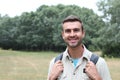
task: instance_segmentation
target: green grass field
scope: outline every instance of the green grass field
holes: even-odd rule
[[[0,50],[0,80],[45,80],[47,79],[47,75],[49,63],[52,58],[58,54],[55,54],[55,52],[26,52],[18,51],[4,50]],[[120,59],[116,58],[108,59],[110,58],[105,58],[109,67],[111,75],[113,80],[120,80]]]

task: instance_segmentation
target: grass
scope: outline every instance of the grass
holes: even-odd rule
[[[0,80],[45,80],[47,79],[47,75],[49,63],[52,58],[58,54],[55,54],[55,52],[26,52],[18,51],[4,50],[0,50]],[[120,72],[119,74],[120,70],[119,68],[120,66],[120,59],[116,58],[105,58],[107,62],[108,66],[110,70],[111,75],[113,80],[120,80],[120,76],[119,78]]]
[[[120,80],[120,59],[118,58],[114,58],[108,59],[110,58],[105,58],[107,62],[110,72],[111,75],[113,80]]]
[[[49,61],[54,55],[55,54],[50,54],[53,53],[54,52],[49,52],[50,53],[49,55],[48,52],[24,52],[16,51],[0,50],[0,80],[46,80],[48,69]]]

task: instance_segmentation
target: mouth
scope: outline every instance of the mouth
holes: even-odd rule
[[[77,39],[69,39],[69,42],[72,43],[76,43],[77,41]]]

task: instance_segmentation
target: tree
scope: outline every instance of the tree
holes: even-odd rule
[[[11,49],[14,45],[11,44],[15,43],[13,37],[14,33],[12,33],[12,29],[13,23],[12,25],[12,20],[9,16],[5,15],[6,16],[1,17],[0,22],[0,47],[7,49],[9,49],[11,46]]]
[[[69,5],[65,6],[65,5],[60,4],[56,6],[51,6],[43,5],[38,8],[35,12],[26,12],[22,13],[22,15],[14,17],[15,18],[7,18],[7,20],[4,19],[6,18],[1,19],[2,21],[0,24],[1,27],[0,32],[1,32],[0,37],[3,38],[4,38],[3,34],[6,35],[7,40],[9,41],[5,42],[9,45],[11,40],[12,42],[12,43],[8,48],[16,49],[33,50],[52,50],[61,51],[65,48],[65,44],[61,36],[61,26],[63,19],[69,15],[75,15],[77,16],[83,21],[85,30],[86,30],[86,36],[84,40],[85,46],[86,44],[89,49],[93,50],[97,49],[97,47],[95,39],[99,37],[99,34],[96,32],[99,30],[104,26],[104,23],[102,19],[90,9],[84,8],[74,5]],[[3,46],[4,45],[0,45],[2,48]],[[3,42],[5,44],[3,41],[1,41],[1,43]]]
[[[119,47],[120,41],[119,42],[120,38],[120,17],[119,12],[120,14],[120,1],[118,0],[105,0],[107,1],[101,0],[102,1],[98,2],[98,6],[100,11],[103,11],[103,15],[104,13],[103,18],[106,19],[107,19],[106,26],[98,32],[100,33],[98,34],[101,34],[100,38],[98,38],[98,41],[99,45],[101,48],[104,54],[103,53],[103,57],[104,55],[111,56],[120,57],[120,45]]]
[[[99,10],[103,12],[103,18],[108,20],[108,22],[109,20],[111,24],[118,23],[119,26],[120,24],[120,14],[119,16],[120,10],[120,1],[118,0],[102,0],[97,3]]]

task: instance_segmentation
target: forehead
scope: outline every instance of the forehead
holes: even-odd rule
[[[63,29],[72,29],[77,28],[81,28],[81,23],[79,21],[75,21],[73,22],[65,22],[63,25]]]

